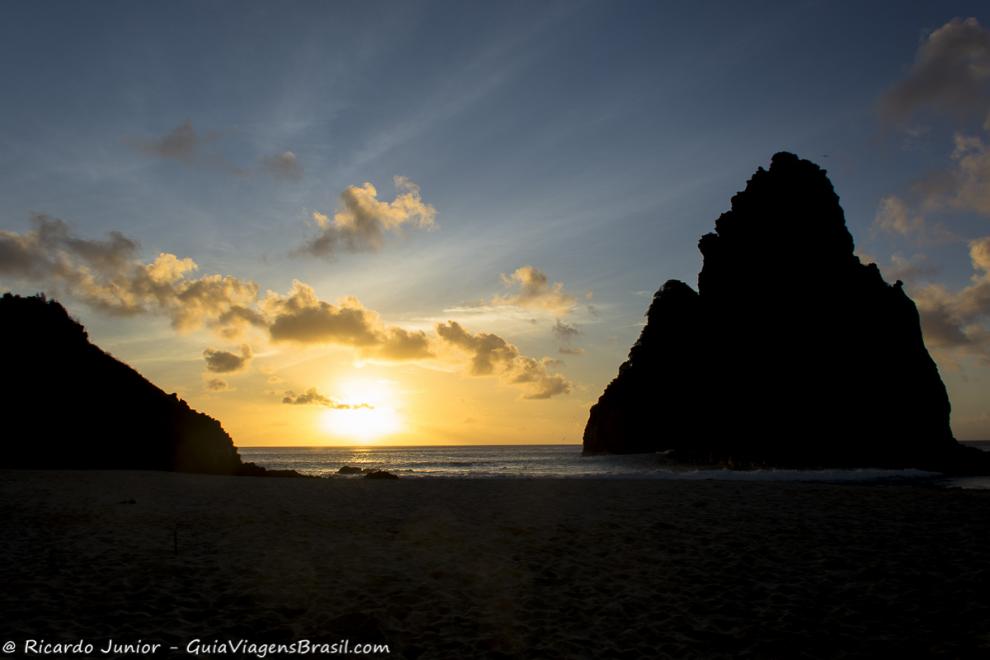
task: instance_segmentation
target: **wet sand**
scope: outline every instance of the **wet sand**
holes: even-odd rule
[[[393,658],[585,658],[970,656],[990,653],[990,492],[942,490],[931,487],[778,483],[555,480],[522,481],[259,479],[144,472],[54,472],[4,471],[0,473],[0,585],[0,641],[38,639],[54,642],[152,641],[164,644],[157,657],[191,657],[182,652],[192,639],[267,642],[300,640],[388,643]]]

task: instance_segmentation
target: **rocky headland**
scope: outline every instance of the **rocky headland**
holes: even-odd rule
[[[293,471],[273,471],[242,461],[231,439],[217,420],[194,410],[174,394],[167,394],[140,374],[91,343],[83,326],[71,318],[59,303],[40,296],[24,297],[6,294],[0,300],[0,350],[3,354],[4,375],[0,389],[0,399],[3,403],[3,438],[0,468],[161,470],[236,475],[279,476],[300,476]]]

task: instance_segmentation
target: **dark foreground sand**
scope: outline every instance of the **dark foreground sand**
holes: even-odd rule
[[[611,657],[857,657],[981,656],[990,653],[990,493],[917,487],[776,483],[613,481],[397,481],[252,479],[137,472],[5,472],[0,472],[0,600],[0,641],[42,638],[50,642],[151,640],[167,644],[158,657],[189,657],[166,649],[196,639],[270,641],[302,639],[389,643],[394,657],[606,658]]]

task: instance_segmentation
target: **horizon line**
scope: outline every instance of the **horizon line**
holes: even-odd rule
[[[419,448],[462,447],[499,447],[522,446],[568,446],[579,447],[584,446],[579,442],[557,443],[536,442],[532,443],[468,443],[428,444],[411,444],[391,445],[379,444],[345,445],[241,445],[234,444],[236,449],[299,449],[322,448],[353,449],[384,448]]]

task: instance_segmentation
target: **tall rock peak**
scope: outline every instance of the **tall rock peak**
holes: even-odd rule
[[[936,366],[924,346],[917,309],[899,285],[886,284],[875,265],[865,266],[859,262],[836,194],[823,168],[789,153],[777,153],[767,170],[760,168],[698,244],[705,261],[698,279],[698,292],[680,281],[667,281],[655,295],[647,315],[647,323],[618,374],[592,408],[584,435],[585,453],[670,452],[687,461],[752,466],[828,467],[917,467],[955,471],[990,471],[987,456],[956,444],[949,425],[950,404]]]

